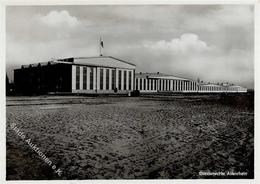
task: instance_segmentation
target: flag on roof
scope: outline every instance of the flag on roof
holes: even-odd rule
[[[104,44],[102,39],[100,37],[100,44],[102,48],[104,48]]]

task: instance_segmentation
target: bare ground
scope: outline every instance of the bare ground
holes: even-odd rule
[[[7,104],[7,180],[31,179],[128,179],[165,178],[171,179],[183,178],[253,178],[254,148],[254,120],[253,99],[252,95],[222,97],[217,95],[211,96],[194,96],[160,97],[153,96],[145,97],[34,97],[7,97]],[[44,154],[58,167],[62,170],[62,176],[58,176],[49,165],[43,162],[36,153],[10,127],[10,123],[15,123],[20,130],[37,145]],[[247,176],[214,176],[207,177],[198,175],[200,171],[220,172],[219,171],[247,172]]]

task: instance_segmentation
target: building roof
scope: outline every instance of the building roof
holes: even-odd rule
[[[159,79],[164,79],[177,80],[192,81],[191,79],[184,78],[171,75],[159,73],[136,73],[136,75],[135,73],[136,77],[140,78],[144,78]]]
[[[50,65],[59,64],[57,62],[53,61],[47,61],[49,62],[44,62],[34,63],[26,65],[22,65],[21,68],[25,68],[36,67]]]
[[[215,86],[214,87],[222,86],[224,85],[212,84],[213,83],[207,84],[203,84],[203,83],[199,85],[204,86],[213,86],[211,87]]]
[[[94,66],[111,67],[135,69],[136,65],[132,63],[126,61],[110,56],[99,56],[95,57],[76,57],[59,59],[46,62],[42,62],[26,65],[22,65],[22,68],[37,67],[41,66],[59,64],[59,63],[66,64],[77,64],[81,65]]]
[[[88,65],[95,66],[112,67],[124,68],[135,69],[136,65],[132,63],[110,56],[98,56],[96,57],[75,57],[73,63],[76,64]]]

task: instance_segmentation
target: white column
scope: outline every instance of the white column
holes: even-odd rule
[[[118,86],[119,86],[118,83],[119,79],[118,81],[119,77],[118,78],[119,74],[117,67],[115,71],[116,72],[115,76],[116,74],[116,82],[115,86],[119,91]]]
[[[144,78],[140,79],[142,80],[142,90],[144,90],[144,86],[145,84],[144,85],[144,81],[145,83]]]
[[[121,70],[121,90],[124,90],[124,70]]]
[[[83,68],[84,67],[80,66],[80,90],[83,90]]]
[[[87,67],[87,76],[86,74],[87,78],[87,81],[86,79],[87,85],[87,87],[86,85],[88,91],[90,88],[90,69],[91,68]]]
[[[96,80],[96,71],[97,73],[95,66],[93,69],[93,81],[94,79],[93,84],[93,90],[94,90],[98,89],[95,87],[97,87]]]
[[[100,88],[100,69],[101,68],[97,67],[97,81],[96,79],[97,83],[97,90],[101,89]]]
[[[103,71],[103,76],[104,80],[103,83],[103,89],[106,90],[108,89],[106,89],[107,83],[106,77],[107,75],[107,70],[105,67]]]
[[[126,72],[126,90],[129,90],[129,73],[127,69]]]
[[[135,89],[134,88],[134,79],[135,81],[134,75],[134,71],[132,69],[131,74],[131,78],[132,76],[131,83],[131,90]]]
[[[141,80],[143,79],[139,78],[138,79],[138,90],[141,90]]]
[[[76,66],[72,65],[72,82],[71,80],[72,84],[72,90],[76,90]]]
[[[109,69],[109,90],[112,90],[112,71],[113,70]]]

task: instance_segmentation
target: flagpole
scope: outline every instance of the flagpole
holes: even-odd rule
[[[100,52],[100,56],[102,56],[101,49],[101,35],[100,37],[99,48]]]

